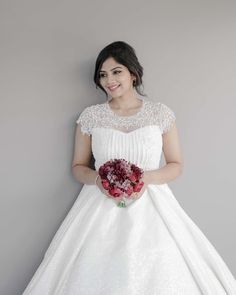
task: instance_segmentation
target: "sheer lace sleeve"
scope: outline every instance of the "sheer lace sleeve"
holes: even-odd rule
[[[91,133],[93,125],[92,114],[91,109],[91,105],[90,107],[86,107],[80,114],[76,122],[78,124],[80,123],[82,133],[85,134],[91,135]]]
[[[152,101],[147,101],[143,100],[143,105],[141,109],[135,114],[130,116],[120,116],[114,113],[109,107],[107,102],[101,104],[97,104],[86,107],[80,114],[76,122],[78,124],[80,123],[81,130],[83,134],[92,135],[93,128],[108,128],[117,129],[124,132],[130,132],[141,127],[149,125],[158,125],[162,133],[166,133],[172,126],[176,118],[174,112],[167,106],[164,103]]]
[[[160,126],[163,133],[164,133],[168,132],[171,128],[176,119],[176,117],[174,113],[168,106],[163,103],[160,103],[160,115],[159,113],[160,119]]]

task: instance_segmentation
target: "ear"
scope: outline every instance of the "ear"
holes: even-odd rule
[[[133,83],[136,83],[136,76],[135,75],[131,73],[131,78],[133,81]]]
[[[131,72],[131,77],[134,81],[136,78],[136,76],[132,73]]]

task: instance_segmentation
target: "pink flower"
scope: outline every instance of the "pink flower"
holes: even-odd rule
[[[128,195],[129,197],[133,192],[133,186],[129,186],[126,191],[126,192]]]
[[[101,177],[101,181],[104,189],[108,190],[109,194],[114,197],[123,197],[128,198],[134,192],[139,192],[144,184],[141,180],[143,174],[143,170],[134,164],[129,162],[124,159],[111,159],[100,166],[98,172]]]

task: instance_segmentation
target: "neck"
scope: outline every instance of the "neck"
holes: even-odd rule
[[[123,96],[117,97],[112,97],[110,100],[109,104],[113,107],[117,109],[126,110],[132,108],[139,107],[140,105],[140,101],[141,99],[136,96],[134,92],[133,94],[127,94]]]

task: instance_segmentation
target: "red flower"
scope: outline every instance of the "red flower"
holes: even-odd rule
[[[144,182],[142,181],[138,183],[133,187],[134,192],[138,192],[141,191],[142,188],[144,184]]]
[[[106,162],[100,166],[98,172],[101,177],[101,181],[104,189],[108,190],[109,194],[114,197],[123,197],[128,198],[134,192],[139,192],[144,184],[141,180],[143,174],[143,170],[134,164],[129,162],[124,159],[114,159]]]
[[[104,189],[108,189],[110,184],[108,180],[104,179],[101,180],[103,181],[101,181],[104,188]]]
[[[110,194],[114,197],[120,197],[120,195],[124,192],[120,189],[118,188],[113,188],[109,189],[109,194]]]
[[[129,175],[129,179],[133,182],[136,182],[137,181],[137,177],[135,173],[131,173],[133,174]]]

